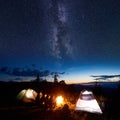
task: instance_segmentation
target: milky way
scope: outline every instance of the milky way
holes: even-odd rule
[[[71,44],[71,41],[68,28],[67,21],[68,23],[67,16],[67,5],[66,5],[64,0],[60,1],[61,0],[55,1],[57,0],[51,0],[49,4],[49,8],[47,14],[51,15],[48,17],[50,17],[52,26],[50,30],[52,34],[51,37],[50,42],[51,48],[51,52],[53,56],[60,60],[63,59],[64,56],[67,56],[72,57],[73,55],[73,48]]]

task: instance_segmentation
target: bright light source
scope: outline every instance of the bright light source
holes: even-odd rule
[[[33,97],[33,90],[31,90],[27,89],[29,90],[26,92],[26,97],[29,98]]]
[[[56,99],[56,103],[58,107],[59,106],[63,104],[63,97],[62,96],[58,96]]]

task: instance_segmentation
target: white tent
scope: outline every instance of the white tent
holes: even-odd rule
[[[37,96],[37,92],[35,90],[28,88],[30,89],[25,89],[20,91],[17,96],[17,99],[22,101],[26,103],[34,102],[35,101]]]
[[[80,95],[77,101],[75,109],[77,111],[85,111],[93,113],[98,113],[102,114],[102,112],[100,108],[98,103],[97,102],[97,101],[94,96],[92,92],[92,91],[83,90],[85,91],[81,91]]]

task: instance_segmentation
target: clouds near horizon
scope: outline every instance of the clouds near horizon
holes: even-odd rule
[[[105,81],[116,78],[119,80],[120,79],[120,75],[100,75],[96,76],[92,75],[90,76],[94,78],[94,80],[105,80]]]

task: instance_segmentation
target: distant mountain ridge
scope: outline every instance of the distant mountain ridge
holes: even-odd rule
[[[120,83],[119,81],[115,82],[97,82],[97,84],[104,88],[104,87],[109,88],[117,88],[117,87]],[[96,85],[96,82],[91,82],[82,84],[83,85],[90,85],[92,86]]]
[[[97,85],[101,86],[102,89],[115,89],[113,90],[117,89],[118,85],[120,85],[120,82],[97,82]],[[86,89],[91,89],[95,87],[96,86],[96,82],[89,82],[87,83],[73,84],[74,86],[77,90]]]

